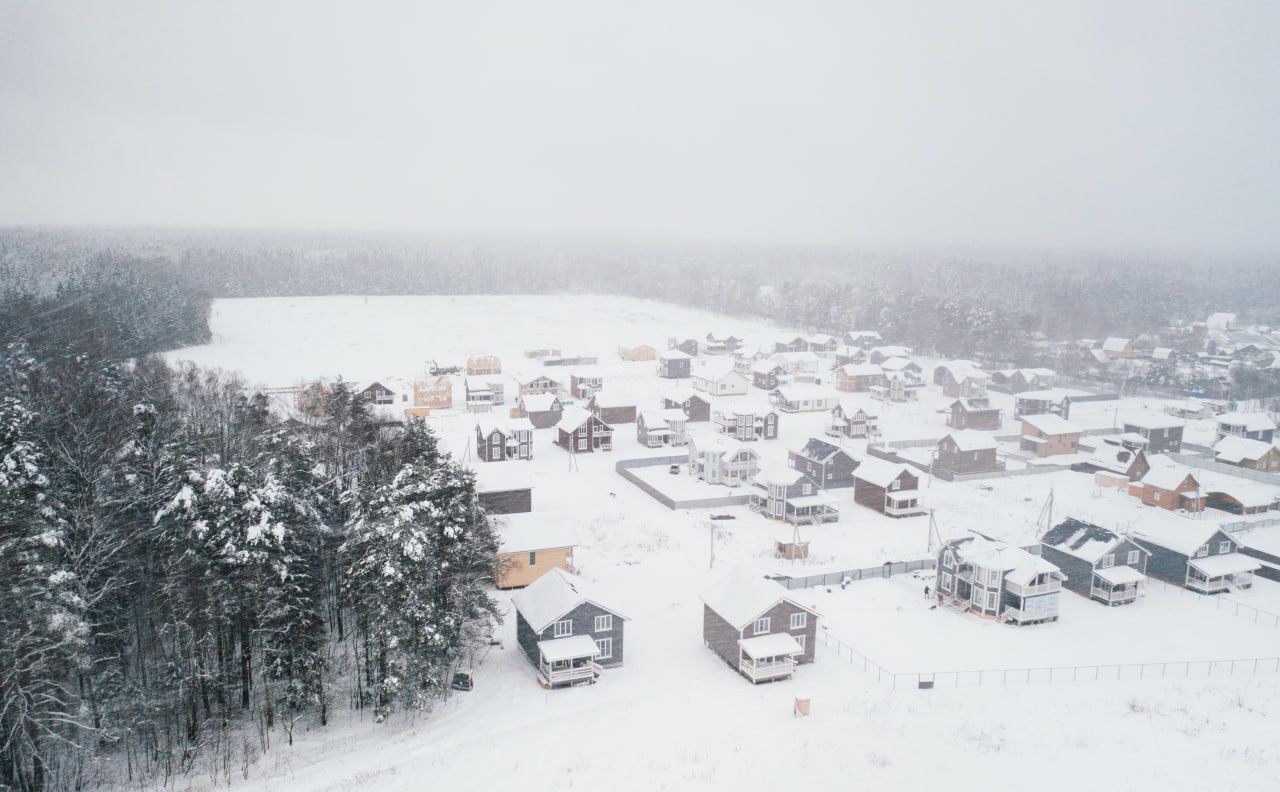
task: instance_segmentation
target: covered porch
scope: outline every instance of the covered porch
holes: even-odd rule
[[[588,634],[537,642],[539,656],[538,669],[539,682],[546,688],[594,683],[603,669],[594,661],[601,653],[595,641]]]
[[[1134,568],[1127,566],[1116,566],[1103,569],[1095,569],[1091,583],[1090,597],[1109,605],[1131,604],[1142,594],[1146,581],[1146,576]]]
[[[894,517],[903,517],[924,514],[927,510],[919,503],[919,490],[899,490],[887,492],[885,498],[885,514]]]
[[[805,651],[790,633],[773,633],[739,640],[740,656],[739,671],[754,684],[761,682],[787,678],[793,675],[796,665],[796,657]]]
[[[806,525],[839,521],[838,498],[826,492],[819,492],[812,495],[790,498],[785,501],[784,510],[782,517],[785,522],[795,525]]]
[[[1254,572],[1262,566],[1258,561],[1238,553],[1228,553],[1220,555],[1189,559],[1185,584],[1187,588],[1207,594],[1214,594],[1236,589],[1248,588],[1252,586]]]

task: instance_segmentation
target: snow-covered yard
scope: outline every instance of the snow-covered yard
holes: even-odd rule
[[[291,749],[278,741],[239,788],[264,790],[479,789],[518,780],[525,789],[765,789],[788,783],[910,789],[934,782],[943,766],[961,789],[989,787],[996,761],[1000,778],[1035,778],[1038,789],[1072,791],[1104,774],[1120,789],[1222,787],[1221,767],[1230,767],[1228,789],[1273,783],[1280,761],[1270,716],[1280,705],[1280,676],[892,692],[826,647],[790,681],[753,687],[702,645],[700,592],[733,567],[792,573],[868,566],[927,555],[931,542],[928,517],[893,520],[854,504],[850,490],[839,490],[841,521],[802,530],[813,551],[807,562],[782,561],[773,556],[773,540],[792,531],[741,506],[715,509],[736,519],[711,522],[707,511],[669,510],[614,472],[617,460],[671,453],[638,446],[632,423],[615,426],[614,452],[572,456],[552,444],[552,430],[536,430],[533,461],[498,463],[533,485],[534,512],[577,538],[577,569],[628,622],[626,663],[592,687],[546,693],[514,646],[513,618],[500,629],[502,644],[476,663],[476,690],[455,695],[433,712],[374,725],[345,710],[328,729],[309,724]],[[662,350],[668,338],[732,332],[762,346],[789,329],[644,301],[579,295],[574,297],[369,297],[217,301],[212,315],[215,343],[170,356],[243,371],[251,380],[278,386],[317,376],[363,379],[420,374],[426,360],[458,364],[469,354],[497,354],[508,371],[541,369],[521,354],[526,347],[549,346],[598,355],[605,388],[634,398],[641,409],[657,407],[658,394],[675,383],[655,377],[652,363],[619,363],[615,347],[647,343]],[[927,607],[921,581],[908,577],[856,584],[847,591],[798,590],[798,599],[818,607],[827,630],[896,671],[1280,655],[1280,630],[1264,629],[1159,586],[1135,606],[1107,610],[1065,591],[1060,622],[1018,629]],[[1051,492],[1055,520],[1071,514],[1120,528],[1147,509],[1121,492],[1099,489],[1088,474],[1059,472],[953,484],[921,477],[922,500],[934,510],[941,539],[973,528],[1022,545],[1033,540]],[[945,397],[931,384],[916,404],[887,406],[881,417],[890,439],[934,438],[945,432]],[[826,413],[782,414],[780,439],[754,444],[765,462],[784,462],[786,450],[823,431]],[[475,417],[457,410],[435,412],[429,421],[457,457],[479,467],[471,448]],[[1280,586],[1263,582],[1238,598],[1280,612]],[[671,476],[664,465],[646,471],[673,489],[695,487],[688,475]],[[792,698],[801,693],[814,697],[812,718],[792,718]],[[765,407],[768,396],[755,388],[722,404]],[[1012,398],[993,393],[1011,429]],[[1112,407],[1149,409],[1154,400],[1126,400]],[[741,492],[697,483],[697,489],[726,495]]]

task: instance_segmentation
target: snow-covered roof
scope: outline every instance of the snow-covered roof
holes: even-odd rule
[[[529,513],[504,515],[494,520],[500,536],[499,553],[513,553],[572,547],[577,544],[571,533],[557,516],[544,513]]]
[[[571,432],[577,429],[590,420],[594,415],[586,409],[579,406],[574,405],[564,408],[560,419],[557,423],[557,428],[566,431]]]
[[[1204,518],[1191,518],[1163,510],[1153,510],[1143,514],[1131,533],[1136,538],[1174,551],[1185,556],[1192,556],[1197,549],[1211,540],[1214,535],[1221,531],[1221,526],[1214,521]]]
[[[780,602],[785,601],[816,616],[816,612],[802,605],[792,598],[784,587],[775,581],[742,569],[737,569],[702,593],[701,600],[735,629],[742,629]]]
[[[1154,466],[1141,480],[1142,485],[1149,485],[1159,489],[1171,491],[1177,489],[1189,476],[1196,480],[1190,469],[1179,466]]]
[[[600,650],[594,639],[588,635],[576,635],[563,638],[539,641],[537,645],[541,654],[548,662],[552,662],[598,656]]]
[[[499,431],[505,435],[509,435],[515,431],[524,430],[532,431],[535,426],[526,418],[505,418],[482,416],[477,419],[477,425],[482,436],[487,437],[495,431]]]
[[[874,417],[878,417],[879,411],[876,403],[873,399],[854,397],[840,398],[838,403],[840,408],[845,415],[851,415],[855,414],[860,410],[869,418]]]
[[[947,544],[964,559],[989,570],[997,570],[1003,572],[1006,580],[1019,585],[1024,585],[1040,574],[1055,574],[1065,577],[1060,569],[1056,565],[1017,546],[991,540],[976,536],[951,541]]]
[[[511,375],[520,385],[527,385],[537,380],[544,379],[553,382],[557,384],[561,384],[561,380],[557,377],[553,377],[543,372],[519,372]]]
[[[1059,435],[1075,433],[1080,433],[1080,429],[1056,414],[1047,413],[1043,414],[1022,416],[1021,420],[1046,435]]]
[[[591,398],[592,402],[602,408],[635,406],[635,400],[615,391],[606,389],[594,393]]]
[[[909,357],[912,352],[911,348],[899,345],[886,345],[874,347],[870,350],[871,354],[878,354],[883,357]]]
[[[1092,564],[1104,555],[1108,554],[1123,541],[1123,537],[1111,530],[1095,524],[1068,517],[1067,519],[1047,531],[1041,538],[1041,543],[1078,558]]]
[[[891,462],[875,457],[868,456],[860,462],[854,473],[855,477],[882,488],[887,487],[905,471],[909,473],[909,468],[905,464]]]
[[[758,360],[753,363],[751,369],[753,373],[768,374],[779,369],[785,370],[781,363],[771,358]]]
[[[1261,564],[1257,560],[1238,553],[1227,553],[1198,558],[1191,557],[1187,563],[1210,578],[1232,574],[1255,571],[1261,568]]]
[[[1089,458],[1090,463],[1102,469],[1118,473],[1126,474],[1138,454],[1143,452],[1133,450],[1114,441],[1103,439],[1095,447]]]
[[[1152,350],[1152,358],[1156,360],[1168,360],[1174,356],[1174,350],[1166,347],[1157,347]]]
[[[533,476],[528,465],[511,463],[507,464],[480,463],[473,469],[476,479],[476,486],[477,492],[501,492],[514,490],[531,489],[533,485]]]
[[[714,382],[718,382],[730,376],[745,379],[745,375],[735,369],[730,361],[722,363],[705,363],[694,368],[691,372],[691,378],[702,379]]]
[[[877,376],[883,374],[883,369],[879,365],[867,363],[855,364],[851,364],[842,365],[840,369],[845,376],[852,377],[858,377]]]
[[[528,412],[545,412],[550,411],[554,402],[558,401],[558,397],[554,394],[531,394],[520,397],[525,410]]]
[[[675,349],[662,351],[658,356],[660,360],[691,360],[692,356],[682,351]]]
[[[1275,430],[1277,426],[1266,414],[1237,412],[1233,411],[1218,416],[1217,421],[1220,426],[1242,426],[1245,431],[1252,432]]]
[[[1148,577],[1131,566],[1124,565],[1105,568],[1097,568],[1093,569],[1094,574],[1112,585],[1121,585],[1144,582]]]
[[[881,334],[877,331],[871,330],[853,330],[846,333],[844,337],[851,338],[856,338],[860,339],[864,338],[878,340],[881,338]]]
[[[698,433],[691,438],[690,445],[693,451],[700,455],[710,454],[723,457],[734,455],[742,451],[748,451],[758,457],[758,454],[744,443],[724,434],[709,430],[705,430]]]
[[[899,372],[907,370],[916,365],[906,357],[893,357],[884,360],[879,367],[884,371],[889,372]]]
[[[753,478],[754,482],[762,486],[790,486],[799,482],[804,478],[804,474],[779,462],[771,462],[762,466]]]
[[[641,413],[641,419],[647,429],[669,428],[671,422],[687,422],[687,417],[682,409],[674,408],[657,410],[646,410]]]
[[[1166,414],[1149,412],[1127,414],[1121,418],[1121,424],[1134,426],[1144,429],[1158,429],[1182,427],[1184,422],[1172,416]]]
[[[1214,445],[1213,450],[1217,460],[1233,464],[1238,464],[1243,461],[1258,461],[1276,447],[1272,444],[1261,441],[1228,435]]]
[[[960,451],[977,451],[997,448],[998,445],[993,435],[972,430],[954,430],[944,437],[950,437]]]
[[[776,390],[785,401],[793,401],[829,399],[836,399],[836,391],[828,387],[824,386],[806,383],[780,385]]]
[[[1057,388],[1046,389],[1031,391],[1025,391],[1015,395],[1015,400],[1047,401],[1048,402],[1060,402],[1064,399],[1075,394],[1065,389]]]
[[[992,404],[990,399],[986,397],[958,398],[947,407],[953,410],[957,404],[964,410],[969,412],[991,410],[996,409]]]
[[[816,333],[808,338],[809,343],[822,346],[830,343],[835,340],[833,336],[823,333]]]
[[[801,654],[805,651],[791,634],[783,632],[779,632],[748,638],[740,639],[738,643],[742,651],[749,657],[753,659]]]
[[[792,449],[797,455],[818,461],[825,462],[842,453],[849,454],[845,450],[831,443],[816,437],[811,437]]]
[[[1198,475],[1198,482],[1200,490],[1208,495],[1218,494],[1227,496],[1246,508],[1259,508],[1272,506],[1280,496],[1280,487],[1271,484],[1213,472],[1203,472]]]
[[[1120,337],[1109,337],[1103,342],[1102,349],[1107,352],[1123,352],[1131,343],[1129,339]]]
[[[688,386],[671,386],[661,391],[661,397],[668,401],[676,403],[683,403],[691,399],[698,399],[705,402],[710,402],[706,394],[701,393]]]
[[[512,603],[534,631],[540,633],[553,622],[584,603],[589,602],[620,617],[625,618],[590,595],[585,582],[577,576],[558,568],[553,568],[524,589],[512,596]]]

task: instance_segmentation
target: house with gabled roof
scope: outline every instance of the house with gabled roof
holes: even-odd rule
[[[1060,594],[1065,575],[1054,564],[1019,547],[996,541],[975,532],[970,535],[945,542],[938,551],[936,598],[942,604],[955,610],[1022,626],[1057,620],[1059,616]]]
[[[548,520],[543,515],[513,514],[494,521],[499,535],[498,569],[494,579],[496,587],[500,589],[518,588],[528,586],[553,569],[573,572],[575,541],[560,520]]]
[[[774,347],[774,352],[798,352],[809,351],[809,344],[808,339],[803,336],[797,335],[782,336],[775,340]]]
[[[908,358],[912,355],[912,348],[899,345],[885,345],[872,347],[869,352],[869,362],[876,364],[880,364],[893,357]]]
[[[776,581],[741,570],[736,570],[703,592],[703,643],[753,684],[789,678],[794,674],[797,665],[813,662],[815,658],[818,613],[798,601]]]
[[[667,379],[680,379],[689,377],[692,369],[692,356],[685,352],[673,349],[664,351],[658,355],[658,376]]]
[[[885,373],[881,384],[873,385],[870,390],[872,397],[882,401],[899,403],[915,401],[919,400],[919,393],[924,387],[923,380],[917,375],[908,371],[891,371]]]
[[[1132,539],[1095,524],[1069,517],[1049,530],[1040,538],[1041,557],[1057,566],[1065,575],[1064,587],[1080,595],[1111,606],[1133,603],[1141,596],[1147,582],[1146,565],[1150,552]]]
[[[837,389],[843,392],[869,392],[874,386],[885,384],[885,373],[881,367],[875,364],[867,363],[849,363],[844,365],[837,366],[833,371],[834,382]]]
[[[651,361],[656,359],[657,351],[654,347],[646,344],[639,345],[630,347],[620,346],[617,351],[620,360],[628,362]]]
[[[822,491],[815,482],[799,470],[774,462],[761,466],[751,481],[749,505],[750,510],[772,519],[781,520],[794,525],[807,525],[838,521],[838,500],[830,494]]]
[[[844,333],[843,340],[847,345],[869,348],[879,344],[884,340],[879,332],[871,330],[855,330]]]
[[[836,406],[838,399],[836,391],[823,386],[804,384],[794,384],[792,385],[781,385],[770,394],[770,402],[778,409],[785,412],[812,412],[829,411]]]
[[[1265,413],[1247,413],[1233,411],[1217,416],[1217,440],[1230,436],[1270,443],[1275,441],[1276,424]]]
[[[551,393],[540,393],[542,394],[523,395],[518,399],[516,411],[517,416],[528,418],[535,428],[550,428],[559,423],[565,406],[556,395]]]
[[[1040,458],[1059,455],[1070,455],[1078,453],[1081,430],[1056,414],[1022,415],[1020,449]]]
[[[989,398],[958,398],[951,403],[948,409],[947,424],[952,428],[962,430],[995,430],[1000,428],[1002,420],[1002,413],[1000,409],[994,406]]]
[[[1105,356],[1109,359],[1126,359],[1140,356],[1140,353],[1135,350],[1132,342],[1130,339],[1119,337],[1108,337],[1102,344],[1100,349]]]
[[[613,390],[599,390],[591,395],[587,405],[588,409],[605,423],[611,426],[619,424],[635,422],[637,415],[637,407],[635,400]]]
[[[762,440],[776,439],[778,435],[779,417],[776,411],[747,406],[713,412],[712,422],[716,431],[730,436],[740,441],[747,442]]]
[[[1159,507],[1173,511],[1183,510],[1194,512],[1203,511],[1205,504],[1205,496],[1196,477],[1188,468],[1174,464],[1165,464],[1152,467],[1140,481],[1130,485],[1130,491],[1138,496],[1144,504]]]
[[[671,387],[663,390],[660,397],[662,409],[680,409],[684,411],[690,423],[703,422],[709,421],[711,417],[711,404],[710,397],[687,387]]]
[[[831,418],[825,433],[830,436],[853,438],[873,437],[879,433],[879,411],[872,400],[853,397],[841,398],[831,413]]]
[[[689,474],[708,483],[737,487],[747,485],[759,470],[760,456],[747,445],[726,435],[713,432],[704,431],[690,437],[688,444],[689,461],[688,466]]]
[[[570,453],[608,452],[612,450],[612,428],[597,416],[583,408],[575,406],[565,408],[556,427],[556,436],[555,443]]]
[[[553,569],[511,597],[517,616],[517,641],[525,656],[536,669],[539,683],[548,689],[596,683],[604,669],[621,666],[624,659],[624,628],[627,617],[605,604],[591,592],[583,578],[561,569]]]
[[[581,369],[570,374],[570,393],[576,399],[587,400],[595,393],[603,389],[603,376],[599,371],[592,369]]]
[[[1178,453],[1182,448],[1184,425],[1182,421],[1172,416],[1159,413],[1146,412],[1125,416],[1122,420],[1122,433],[1132,436],[1134,445],[1151,454]]]
[[[496,419],[483,417],[478,419],[475,428],[476,449],[477,455],[481,460],[488,462],[506,461],[511,459],[526,460],[532,458],[534,426],[527,418]]]
[[[920,504],[919,478],[907,465],[892,462],[868,455],[861,460],[854,474],[854,501],[859,504],[890,517],[907,517],[926,513],[926,509]]]
[[[1280,449],[1272,443],[1232,435],[1220,439],[1213,447],[1215,461],[1240,467],[1265,472],[1280,472]]]
[[[956,398],[980,398],[985,396],[989,377],[974,360],[951,360],[938,365],[934,370],[933,383],[942,387],[944,395]]]
[[[934,470],[956,475],[994,473],[1005,469],[1005,464],[997,457],[998,445],[991,434],[969,430],[956,430],[949,433],[939,440],[934,452],[932,461]]]
[[[847,450],[818,438],[810,437],[801,445],[788,451],[788,465],[808,477],[819,488],[824,490],[853,487],[853,473],[860,462]]]
[[[542,373],[532,374],[523,374],[519,373],[512,376],[517,387],[516,393],[520,396],[545,394],[560,395],[565,393],[565,386],[561,380]]]
[[[1206,594],[1214,594],[1251,587],[1254,573],[1262,566],[1258,561],[1240,553],[1238,543],[1217,524],[1205,519],[1193,519],[1175,515],[1162,515],[1161,519],[1144,519],[1134,530],[1130,536],[1149,553],[1147,575]]]
[[[692,385],[697,390],[718,396],[739,395],[747,393],[751,380],[728,363],[710,364],[705,363],[696,367],[691,370]]]
[[[673,409],[646,410],[639,413],[636,423],[637,440],[643,447],[654,448],[665,446],[684,446],[688,440],[687,425],[688,419],[683,410]]]

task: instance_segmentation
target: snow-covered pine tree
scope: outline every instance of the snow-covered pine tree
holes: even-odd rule
[[[407,426],[401,446],[409,455],[392,481],[381,487],[353,515],[341,553],[345,561],[348,597],[366,641],[364,673],[379,717],[384,717],[397,700],[410,707],[425,707],[442,694],[450,670],[474,641],[491,635],[497,608],[483,586],[496,564],[496,538],[477,501],[473,474],[439,453],[432,433],[420,420]]]

